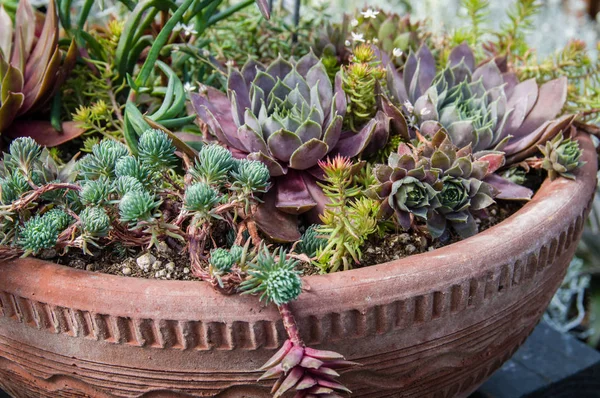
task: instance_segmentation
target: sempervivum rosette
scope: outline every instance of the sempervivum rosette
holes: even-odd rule
[[[437,207],[437,193],[441,188],[439,178],[439,170],[431,170],[430,159],[421,157],[407,144],[401,142],[397,151],[390,154],[387,165],[378,165],[375,170],[375,176],[380,184],[376,189],[377,196],[381,199],[386,199],[382,205],[383,212],[389,215],[393,210],[398,222],[403,229],[408,230],[411,226],[415,217],[426,221],[429,209]]]
[[[296,62],[280,58],[267,67],[252,60],[248,61],[241,70],[229,69],[228,96],[208,87],[203,93],[192,95],[192,103],[200,118],[206,123],[217,138],[239,156],[265,163],[274,179],[274,201],[274,205],[283,212],[298,215],[323,204],[324,198],[313,174],[320,175],[317,163],[336,147],[339,140],[346,107],[346,101],[341,85],[341,77],[337,77],[333,86],[322,63],[311,53]]]
[[[566,100],[567,88],[567,79],[562,77],[539,86],[534,79],[519,82],[515,74],[506,71],[501,62],[493,60],[476,67],[474,54],[466,43],[451,50],[447,65],[441,72],[436,70],[435,60],[431,52],[426,46],[422,46],[416,54],[410,54],[402,76],[389,67],[388,80],[389,98],[384,99],[391,117],[402,108],[415,128],[425,135],[432,135],[441,128],[445,130],[454,144],[460,147],[471,145],[476,157],[494,150],[505,152],[507,166],[521,161],[538,151],[538,146],[553,138],[568,127],[573,120],[573,116],[567,115],[554,120],[560,112]],[[494,177],[494,184],[499,183],[498,188],[506,191],[504,196],[509,200],[509,184]]]
[[[478,231],[472,212],[481,211],[494,202],[493,198],[497,192],[484,180],[502,165],[504,155],[500,153],[489,153],[476,160],[469,145],[461,149],[452,144],[446,132],[439,130],[430,140],[418,133],[418,142],[415,146],[401,143],[397,153],[391,153],[387,166],[379,166],[376,170],[376,176],[380,183],[375,190],[381,199],[385,199],[384,208],[388,214],[393,210],[399,223],[405,230],[410,228],[416,220],[426,221],[427,229],[434,238],[442,236],[450,227],[462,237],[472,236]]]

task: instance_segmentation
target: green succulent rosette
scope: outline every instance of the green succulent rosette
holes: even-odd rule
[[[584,163],[581,159],[583,152],[577,141],[570,138],[565,139],[562,133],[550,141],[546,142],[545,146],[539,146],[540,151],[544,156],[542,163],[542,168],[548,172],[548,176],[553,180],[561,176],[570,179],[575,179],[575,176],[572,172],[583,165]]]

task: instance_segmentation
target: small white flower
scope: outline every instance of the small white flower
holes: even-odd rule
[[[235,66],[234,65],[234,61],[233,60],[229,60],[226,62],[226,66],[231,67]]]
[[[377,38],[373,38],[373,43],[375,44],[379,43],[379,39]]]
[[[196,87],[189,82],[186,82],[183,87],[186,92],[192,92],[196,90]]]
[[[353,32],[351,32],[352,37],[352,41],[357,42],[365,42],[364,35],[365,34],[357,34]]]
[[[402,50],[398,48],[394,48],[393,51],[393,55],[394,57],[398,57],[402,56],[403,52]]]
[[[375,19],[380,12],[381,11],[371,9],[367,9],[366,11],[361,12],[364,18],[371,18]]]
[[[187,36],[195,35],[198,33],[194,28],[192,24],[184,24],[180,22],[178,22],[175,26],[173,30],[176,32],[182,31],[183,30],[184,35]]]
[[[410,102],[411,101],[407,100],[403,104],[407,111],[407,112],[412,113],[414,111],[414,107],[413,106]]]
[[[422,115],[420,116],[425,116],[431,113],[432,112],[428,109],[424,108],[425,109],[422,109],[420,113]]]
[[[344,45],[348,47],[351,46],[351,42],[348,40],[346,40],[344,44],[346,44]]]
[[[359,25],[359,21],[357,19],[353,19],[351,22],[351,26],[354,27],[358,26]]]

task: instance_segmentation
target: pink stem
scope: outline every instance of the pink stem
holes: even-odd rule
[[[288,304],[280,304],[278,308],[283,321],[284,327],[290,339],[294,345],[304,346],[304,343],[299,334],[299,330],[294,317]]]

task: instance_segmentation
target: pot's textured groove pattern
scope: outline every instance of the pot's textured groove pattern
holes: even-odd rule
[[[588,164],[579,172],[577,181],[558,180],[545,183],[533,201],[508,220],[468,240],[428,253],[373,267],[329,275],[306,277],[306,290],[293,306],[304,339],[313,347],[338,351],[364,365],[345,373],[342,378],[358,397],[451,397],[468,395],[508,359],[530,334],[564,275],[580,236],[595,188],[596,159],[589,138],[581,138]],[[15,397],[189,397],[200,396],[268,398],[268,385],[253,385],[259,373],[254,372],[284,341],[284,331],[275,308],[260,306],[254,297],[221,296],[202,283],[155,281],[94,274],[29,259],[0,264],[0,386]]]

